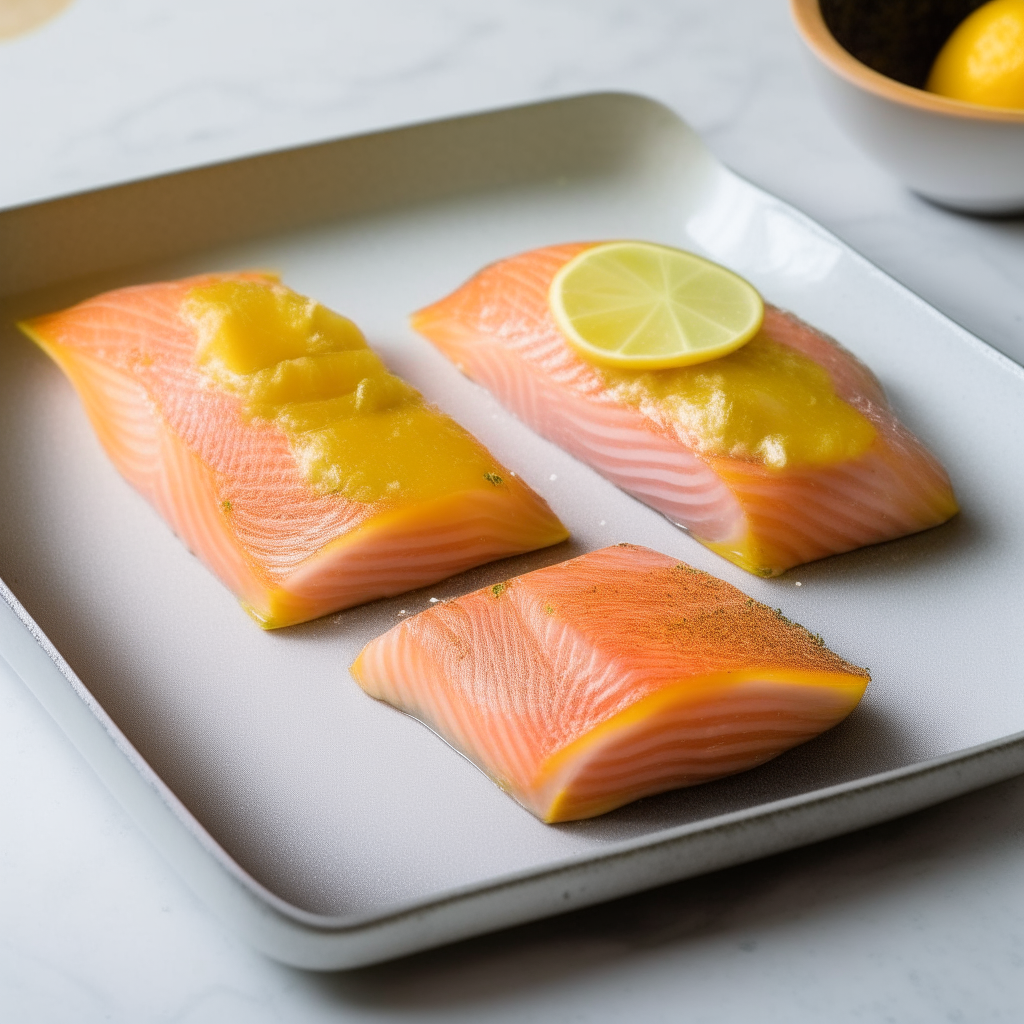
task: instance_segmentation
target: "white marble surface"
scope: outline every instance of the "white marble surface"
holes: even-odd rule
[[[1012,1021],[1024,1017],[1024,780],[1015,780],[898,822],[763,862],[373,969],[330,976],[308,975],[272,964],[227,932],[192,897],[114,803],[24,687],[0,667],[0,1020],[15,1022],[201,1022],[449,1020],[526,1021]],[[0,205],[9,205],[221,158],[457,112],[597,89],[627,89],[660,98],[693,124],[728,165],[810,214],[949,315],[1019,360],[1024,360],[1024,221],[974,221],[935,209],[907,194],[840,134],[813,93],[783,0],[381,0],[293,0],[288,4],[234,0],[77,0],[64,14],[31,34],[0,44]]]

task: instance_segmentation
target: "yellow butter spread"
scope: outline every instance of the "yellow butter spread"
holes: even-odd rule
[[[865,416],[836,395],[828,372],[812,359],[760,333],[743,347],[723,357],[696,365],[648,371],[630,371],[598,367],[616,399],[645,411],[657,421],[676,425],[705,454],[759,462],[776,469],[801,466],[822,466],[858,457],[870,447],[877,431]]]
[[[196,363],[211,384],[241,398],[245,416],[274,422],[286,435],[303,478],[315,494],[339,494],[351,500],[406,505],[460,491],[498,487],[505,484],[488,452],[455,422],[427,404],[414,388],[389,372],[353,322],[271,280],[225,279],[191,289],[181,311],[198,332]]]

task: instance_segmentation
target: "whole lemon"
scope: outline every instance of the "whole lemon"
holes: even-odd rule
[[[939,53],[931,70],[926,86],[929,91],[954,99],[989,106],[1024,109],[1024,0],[990,0],[971,14],[956,28]]]

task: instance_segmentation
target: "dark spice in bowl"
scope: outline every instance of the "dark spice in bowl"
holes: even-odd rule
[[[938,53],[955,28],[973,11],[983,5],[986,0],[820,0],[821,13],[829,30],[840,45],[861,62],[881,74],[912,87],[923,89],[931,67]]]

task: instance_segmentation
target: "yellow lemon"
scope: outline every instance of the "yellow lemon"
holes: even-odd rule
[[[591,246],[566,263],[553,278],[548,297],[553,316],[571,344],[591,361],[603,365],[637,369],[659,369],[703,362],[728,354],[748,342],[760,329],[764,312],[761,296],[747,281],[723,267],[685,251],[644,242],[622,241]]]
[[[927,90],[953,99],[996,107],[1024,109],[1024,0],[990,0],[967,17],[950,36],[936,59],[926,85]]]

